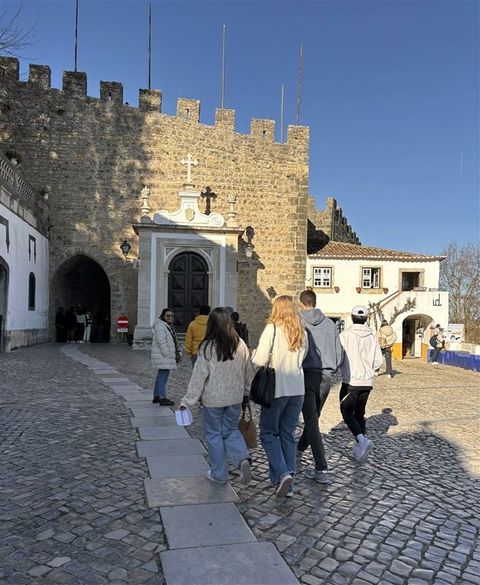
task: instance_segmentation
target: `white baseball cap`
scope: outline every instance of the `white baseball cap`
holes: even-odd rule
[[[353,307],[351,311],[351,315],[356,316],[362,317],[368,315],[368,309],[366,306],[358,305]]]

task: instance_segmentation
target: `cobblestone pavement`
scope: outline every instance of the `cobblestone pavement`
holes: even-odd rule
[[[245,488],[233,479],[233,485],[241,497],[240,509],[259,541],[273,541],[300,581],[308,585],[427,584],[443,585],[480,583],[479,505],[479,375],[447,366],[431,366],[414,360],[395,363],[398,374],[393,380],[379,375],[367,408],[368,433],[376,445],[368,463],[360,467],[347,458],[353,443],[338,413],[338,386],[333,387],[321,420],[333,482],[325,487],[303,477],[302,470],[312,461],[307,453],[299,464],[295,496],[285,501],[277,501],[268,483],[267,463],[261,447],[253,451],[255,479]],[[130,428],[126,411],[120,400],[84,367],[65,358],[53,344],[0,355],[0,370],[8,373],[3,377],[0,416],[4,427],[0,506],[0,583],[58,582],[87,583],[159,583],[157,551],[166,546],[157,512],[145,509],[142,481],[147,469],[134,452],[135,431]],[[152,387],[154,376],[147,352],[135,352],[125,346],[91,344],[80,350],[103,360],[143,387]],[[191,369],[186,359],[169,380],[169,395],[180,399],[188,383]],[[198,414],[189,430],[193,436],[203,439]]]
[[[166,546],[158,511],[145,506],[143,483],[147,471],[144,459],[138,458],[135,451],[136,431],[132,429],[123,402],[85,367],[64,356],[56,345],[42,345],[0,356],[0,583],[9,585],[37,583],[66,584],[138,583],[161,584],[157,553]]]

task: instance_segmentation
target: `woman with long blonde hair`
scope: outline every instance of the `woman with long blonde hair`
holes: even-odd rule
[[[273,303],[268,322],[260,338],[257,349],[252,359],[253,364],[260,367],[268,364],[270,353],[272,354],[270,365],[275,369],[275,397],[270,408],[262,407],[260,417],[260,438],[269,462],[270,480],[276,488],[276,497],[293,496],[293,480],[296,464],[295,430],[303,403],[304,393],[304,381],[302,363],[308,348],[307,336],[298,311],[291,296],[281,295]]]

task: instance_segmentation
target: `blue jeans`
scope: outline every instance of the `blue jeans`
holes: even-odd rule
[[[296,453],[295,430],[304,399],[303,395],[275,398],[270,408],[261,407],[260,422],[260,439],[267,456],[269,464],[270,479],[272,484],[276,485],[286,473],[294,474],[296,466]]]
[[[154,391],[154,396],[158,396],[161,398],[166,398],[166,389],[167,381],[169,376],[170,370],[166,369],[159,369],[157,375],[155,382]]]
[[[246,445],[244,438],[238,428],[238,424],[240,416],[241,407],[241,403],[226,407],[203,407],[204,432],[208,447],[208,451],[212,477],[221,481],[227,481],[228,477],[228,471],[226,463],[226,455],[236,467],[239,467],[242,461],[250,457]]]

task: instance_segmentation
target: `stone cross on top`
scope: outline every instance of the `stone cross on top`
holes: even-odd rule
[[[193,156],[189,153],[186,158],[181,160],[180,163],[183,165],[187,165],[187,179],[185,185],[192,186],[192,177],[191,173],[192,169],[192,165],[197,167],[198,163],[199,162],[191,157]]]

